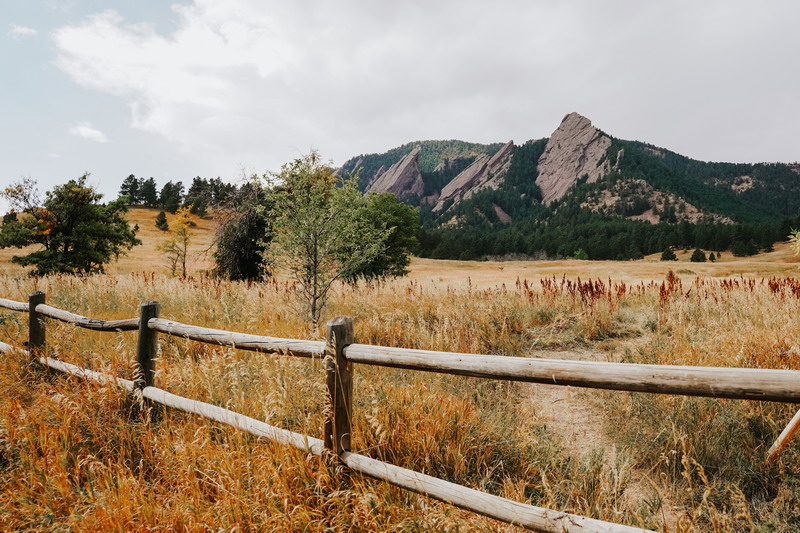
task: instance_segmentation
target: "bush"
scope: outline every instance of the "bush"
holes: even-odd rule
[[[692,262],[706,262],[707,258],[705,254],[701,249],[697,248],[693,252],[690,258],[691,263]]]
[[[155,220],[155,225],[159,230],[164,231],[168,231],[169,227],[166,216],[164,211],[160,211],[157,216]]]
[[[669,248],[665,249],[661,256],[660,260],[663,261],[677,261],[677,257],[675,253],[671,247],[667,247]]]

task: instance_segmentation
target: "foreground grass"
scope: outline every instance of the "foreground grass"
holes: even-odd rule
[[[799,453],[795,444],[773,470],[763,466],[763,453],[792,414],[792,407],[753,402],[701,400],[640,394],[600,393],[598,406],[613,430],[607,438],[620,450],[612,463],[599,452],[573,458],[539,420],[521,385],[360,366],[356,375],[354,448],[374,457],[520,501],[622,523],[669,530],[790,531],[797,527]],[[1,529],[88,530],[333,530],[508,530],[512,528],[338,469],[335,465],[187,415],[166,412],[157,424],[144,423],[131,401],[115,389],[88,385],[31,368],[23,358],[4,358],[0,371],[0,525]],[[354,316],[357,342],[417,348],[524,356],[554,349],[593,349],[609,358],[640,362],[784,368],[800,368],[800,292],[795,282],[702,281],[670,284],[575,283],[553,278],[535,283],[521,282],[499,289],[452,288],[407,281],[339,287],[328,313]],[[210,327],[296,338],[319,337],[320,332],[309,332],[292,309],[292,287],[276,282],[250,286],[200,278],[183,281],[148,275],[90,277],[0,278],[0,296],[24,300],[31,290],[45,290],[50,304],[89,316],[110,319],[135,317],[139,301],[159,299],[164,317]],[[319,437],[325,408],[322,364],[224,349],[162,336],[157,384],[171,392],[217,404],[288,429]],[[130,378],[135,354],[135,333],[95,333],[49,322],[48,345],[63,360]],[[1,312],[0,337],[20,343],[26,336],[25,315]],[[645,469],[658,481],[639,499],[627,494],[633,472]]]

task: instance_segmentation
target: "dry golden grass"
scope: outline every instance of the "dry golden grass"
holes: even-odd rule
[[[565,443],[529,392],[535,386],[368,367],[356,368],[354,447],[369,455],[520,501],[613,521],[672,531],[796,531],[800,526],[800,444],[793,443],[774,469],[763,466],[763,453],[793,413],[794,407],[758,402],[728,401],[595,391],[581,394],[601,433],[583,443]],[[350,473],[320,460],[187,415],[167,411],[157,424],[146,423],[119,390],[86,384],[31,368],[22,357],[6,357],[0,366],[0,529],[55,531],[135,530],[492,531],[515,529]],[[786,250],[748,260],[729,259],[717,264],[626,262],[473,263],[414,260],[411,278],[380,283],[337,286],[328,313],[354,316],[357,342],[441,350],[539,357],[567,351],[613,361],[800,369],[800,288]],[[135,317],[140,301],[159,299],[165,318],[237,331],[307,339],[310,333],[288,303],[294,289],[283,280],[251,285],[196,276],[183,280],[165,277],[166,266],[135,253],[113,274],[83,278],[61,276],[33,279],[19,273],[0,276],[0,297],[22,300],[33,290],[45,290],[50,304],[89,316],[111,319]],[[157,384],[172,392],[220,405],[289,429],[319,437],[325,405],[324,376],[319,362],[271,357],[161,337]],[[79,365],[131,378],[136,333],[93,333],[50,321],[47,341],[55,356]],[[27,334],[26,315],[0,310],[0,340],[21,344]],[[680,274],[672,286],[662,282],[669,268],[697,272]],[[600,278],[591,288],[568,280]]]
[[[142,241],[142,245],[134,247],[128,253],[106,267],[106,271],[110,274],[128,273],[138,271],[169,273],[169,264],[157,247],[159,243],[166,239],[167,234],[155,227],[155,218],[160,210],[156,208],[133,207],[129,209],[127,216],[130,224],[139,226],[137,237]],[[212,247],[214,242],[217,223],[211,216],[205,218],[193,217],[196,227],[192,228],[193,236],[189,249],[188,269],[195,273],[204,271],[213,267]],[[11,258],[15,255],[26,255],[37,248],[32,246],[22,249],[10,248],[0,249],[0,273],[12,275],[20,272],[20,267],[11,263]],[[170,224],[174,215],[167,213],[167,219]]]
[[[788,244],[779,242],[773,251],[746,258],[736,258],[729,252],[723,252],[719,262],[689,263],[692,250],[677,250],[678,262],[659,262],[660,254],[654,254],[637,261],[587,261],[573,260],[551,261],[459,261],[413,258],[408,279],[423,282],[432,282],[438,286],[471,284],[476,288],[498,287],[505,283],[509,287],[519,279],[535,279],[554,276],[572,279],[609,279],[630,283],[664,279],[668,271],[673,270],[678,277],[690,279],[697,275],[720,278],[742,275],[752,277],[795,275],[800,273],[800,257],[794,255]],[[134,248],[106,268],[108,274],[125,274],[133,272],[152,272],[165,274],[169,272],[168,263],[156,247],[167,235],[155,227],[154,221],[159,209],[134,207],[128,211],[128,221],[139,226],[138,236],[143,244]],[[195,218],[196,225],[190,249],[188,270],[195,275],[213,268],[212,252],[217,222],[210,216],[203,219]],[[12,256],[24,254],[27,249],[0,249],[0,273],[12,275],[20,272],[20,267],[10,263]],[[173,215],[167,213],[167,218],[170,223]]]

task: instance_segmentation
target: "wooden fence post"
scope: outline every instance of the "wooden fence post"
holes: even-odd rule
[[[46,339],[44,316],[37,313],[35,309],[38,304],[44,304],[46,298],[44,292],[38,291],[29,294],[29,336],[28,347],[30,356],[33,361],[38,362],[39,355],[44,353],[45,349]]]
[[[329,413],[326,418],[324,432],[324,443],[326,448],[334,452],[337,456],[343,452],[351,450],[352,394],[352,364],[345,358],[344,348],[354,342],[353,318],[340,316],[332,319],[326,325],[326,379],[330,403]]]
[[[156,301],[148,301],[140,304],[140,311],[139,334],[137,348],[137,366],[135,374],[134,384],[135,388],[140,390],[146,387],[154,385],[155,361],[157,353],[157,332],[148,327],[148,321],[152,318],[158,318],[160,309],[160,304]]]

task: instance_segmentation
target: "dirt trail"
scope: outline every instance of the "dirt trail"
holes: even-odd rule
[[[606,422],[606,416],[601,407],[600,391],[572,387],[537,384],[525,385],[525,395],[532,401],[536,415],[540,422],[544,423],[549,433],[557,439],[564,452],[576,459],[581,460],[595,450],[601,450],[604,455],[604,463],[613,469],[616,465],[619,453],[613,439],[609,437]],[[660,513],[664,517],[664,531],[675,531],[674,526],[680,515],[677,508],[669,502],[664,492],[646,469],[633,466],[629,468],[630,476],[624,493],[625,501],[629,508],[636,509],[656,492],[664,499]],[[575,351],[551,352],[535,352],[534,355],[547,358],[606,361],[609,355],[600,351],[583,349]]]

